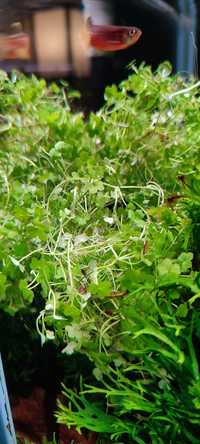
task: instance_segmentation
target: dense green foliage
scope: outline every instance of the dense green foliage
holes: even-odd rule
[[[113,86],[106,90],[104,108],[85,121],[82,114],[70,112],[68,93],[54,84],[47,87],[43,80],[14,75],[10,81],[2,72],[0,79],[0,128],[1,138],[0,161],[0,219],[0,309],[11,316],[32,306],[39,293],[43,300],[43,308],[37,315],[36,326],[42,342],[53,340],[69,355],[78,350],[93,362],[96,383],[90,386],[81,381],[80,394],[65,388],[66,406],[60,406],[58,421],[100,433],[99,442],[168,444],[199,443],[200,417],[199,347],[200,341],[200,243],[200,158],[199,154],[200,134],[200,99],[192,82],[185,85],[183,79],[170,76],[168,64],[163,64],[153,76],[149,67],[140,66],[119,87]]]

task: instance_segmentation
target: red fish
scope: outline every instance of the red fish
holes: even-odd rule
[[[22,32],[12,35],[1,35],[0,38],[0,60],[3,59],[29,59],[30,57],[30,40],[29,35],[23,32]]]
[[[141,30],[135,27],[124,26],[100,25],[94,25],[90,22],[90,46],[91,46],[98,50],[105,51],[115,51],[125,49],[132,45],[136,43],[142,34]]]
[[[124,26],[102,25],[96,25],[92,24],[90,18],[87,21],[87,43],[92,47],[98,50],[103,51],[116,51],[128,48],[130,46],[136,43],[142,34],[141,30],[135,27]],[[30,59],[31,55],[30,42],[30,37],[27,33],[23,32],[18,32],[18,33],[11,35],[0,34],[0,60],[7,59],[22,59],[26,60]]]

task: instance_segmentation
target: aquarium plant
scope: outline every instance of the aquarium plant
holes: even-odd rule
[[[64,398],[58,402],[57,420],[68,427],[75,426],[78,431],[96,432],[97,443],[140,444],[199,443],[200,415],[199,347],[200,339],[200,230],[200,156],[200,110],[199,83],[191,78],[187,83],[179,76],[172,76],[169,64],[164,62],[154,74],[149,67],[131,65],[129,77],[118,86],[108,87],[105,92],[105,104],[102,109],[86,118],[82,112],[71,111],[71,102],[77,102],[76,93],[70,91],[65,83],[47,85],[44,80],[13,73],[10,79],[4,72],[0,73],[0,129],[1,137],[0,160],[0,308],[2,313],[25,323],[28,311],[34,313],[36,329],[42,344],[52,340],[64,355],[80,354],[86,356],[92,367],[90,383],[83,377],[69,386],[63,386]]]

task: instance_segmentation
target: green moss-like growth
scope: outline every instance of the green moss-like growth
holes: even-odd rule
[[[54,340],[67,355],[77,351],[86,355],[93,362],[96,385],[81,388],[85,393],[78,395],[67,389],[68,406],[61,407],[58,416],[60,422],[101,433],[99,442],[137,443],[168,444],[199,443],[200,423],[199,347],[200,341],[200,277],[199,234],[200,212],[200,101],[197,88],[192,81],[187,84],[179,77],[170,77],[168,64],[163,64],[154,75],[148,67],[142,66],[131,74],[120,86],[107,88],[105,93],[106,103],[103,109],[85,121],[83,115],[70,112],[67,92],[53,84],[47,87],[44,81],[17,76],[10,80],[1,72],[0,121],[1,144],[0,153],[0,309],[11,316],[31,310],[36,310],[38,293],[43,299],[43,310],[37,312],[37,329],[42,341]]]

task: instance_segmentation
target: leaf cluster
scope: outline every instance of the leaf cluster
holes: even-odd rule
[[[85,386],[83,381],[80,394],[68,389],[63,390],[69,402],[59,408],[58,421],[100,433],[100,441],[124,443],[199,443],[200,399],[199,373],[200,297],[199,252],[200,180],[199,146],[200,136],[200,99],[192,78],[186,86],[183,79],[171,76],[169,65],[165,62],[153,75],[150,68],[142,65],[138,70],[133,66],[129,78],[120,85],[107,88],[105,94],[106,104],[98,113],[92,113],[86,122],[82,113],[75,113],[70,111],[70,92],[54,84],[47,86],[45,81],[13,74],[11,80],[2,72],[0,78],[0,133],[1,138],[0,161],[0,309],[10,317],[27,310],[35,312],[38,294],[43,301],[43,308],[37,312],[36,326],[42,342],[54,340],[66,355],[79,351],[93,362],[96,385]]]

